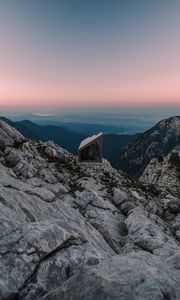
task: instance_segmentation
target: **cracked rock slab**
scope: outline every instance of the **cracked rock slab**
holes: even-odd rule
[[[61,299],[66,300],[105,300],[146,300],[163,300],[167,299],[176,300],[180,299],[180,272],[176,271],[171,268],[159,258],[146,252],[141,252],[137,253],[132,253],[126,256],[115,256],[96,265],[90,268],[85,268],[80,272],[72,277],[61,286],[42,298],[44,300],[57,300]]]

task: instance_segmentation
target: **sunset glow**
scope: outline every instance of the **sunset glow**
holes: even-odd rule
[[[180,2],[174,1],[151,1],[147,6],[140,1],[135,1],[138,6],[131,6],[132,1],[99,1],[78,1],[76,6],[73,1],[34,1],[16,1],[16,5],[11,0],[0,2],[0,106],[23,106],[28,105],[51,106],[124,105],[180,105],[180,20],[178,12],[180,8]],[[111,2],[111,9],[108,8]]]

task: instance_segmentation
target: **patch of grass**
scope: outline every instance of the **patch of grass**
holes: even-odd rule
[[[110,194],[112,191],[112,189],[116,187],[117,188],[119,184],[119,183],[116,179],[114,175],[113,175],[109,172],[108,171],[104,171],[103,176],[102,174],[101,179],[102,183],[106,185],[107,186],[107,190]]]
[[[131,182],[125,183],[123,183],[124,186],[128,188],[134,188],[138,190],[138,189],[142,191],[143,192],[147,193],[154,197],[155,196],[159,196],[160,194],[159,189],[158,191],[154,184],[146,184],[148,183],[145,184],[137,180],[138,181],[134,180],[131,180]]]
[[[70,192],[72,196],[75,196],[75,192],[78,191],[82,192],[83,190],[82,186],[79,184],[77,180],[73,180],[69,182]]]
[[[26,140],[16,141],[14,143],[14,147],[17,149],[22,149],[23,144],[27,142],[28,140],[29,139],[24,139]]]

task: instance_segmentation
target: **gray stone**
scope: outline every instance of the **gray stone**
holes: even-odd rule
[[[155,256],[147,253],[148,252],[141,252],[137,253],[133,253],[126,256],[115,256],[97,265],[90,268],[86,268],[77,274],[73,276],[59,287],[44,297],[43,300],[57,300],[61,299],[66,300],[72,299],[73,300],[113,300],[133,300],[161,300],[170,299],[174,300],[180,298],[180,272],[177,272],[171,268],[165,263]]]
[[[65,150],[51,142],[26,141],[20,134],[9,126],[0,124],[0,140],[5,145],[0,151],[0,299],[22,299],[26,300],[47,298],[48,299],[106,299],[110,300],[119,299],[179,299],[179,288],[180,284],[179,275],[180,269],[179,262],[180,252],[179,239],[180,221],[179,198],[166,193],[164,189],[160,189],[157,198],[147,187],[129,179],[121,172],[114,169],[104,158],[102,164],[92,163],[78,163],[76,158]]]
[[[1,144],[4,144],[6,146],[12,146],[18,143],[25,141],[25,138],[14,128],[10,126],[6,123],[5,122],[0,120],[0,136]]]

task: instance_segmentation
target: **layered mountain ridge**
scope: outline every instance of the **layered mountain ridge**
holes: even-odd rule
[[[134,140],[123,147],[121,149],[119,153],[113,157],[112,164],[113,162],[113,166],[126,172],[130,175],[136,178],[140,177],[145,169],[152,158],[156,158],[167,155],[176,147],[180,144],[180,117],[175,116],[161,121],[151,129],[141,134]]]
[[[90,163],[78,163],[77,158],[59,146],[50,141],[46,142],[29,140],[3,121],[0,121],[0,268],[0,299],[22,299],[26,300],[37,299],[88,300],[151,299],[180,299],[180,198],[152,183],[134,181],[122,172],[114,169],[106,159],[102,164]]]
[[[76,155],[77,153],[78,147],[81,141],[87,137],[87,133],[81,133],[74,131],[62,126],[48,125],[40,125],[28,120],[18,121],[19,122],[14,122],[4,117],[0,117],[0,119],[16,129],[22,134],[29,139],[47,141],[52,140],[57,144],[66,149],[70,152]],[[107,134],[109,133],[103,135],[103,146],[104,158],[110,159],[117,151],[119,149],[130,141],[134,139],[137,135],[117,134]]]

